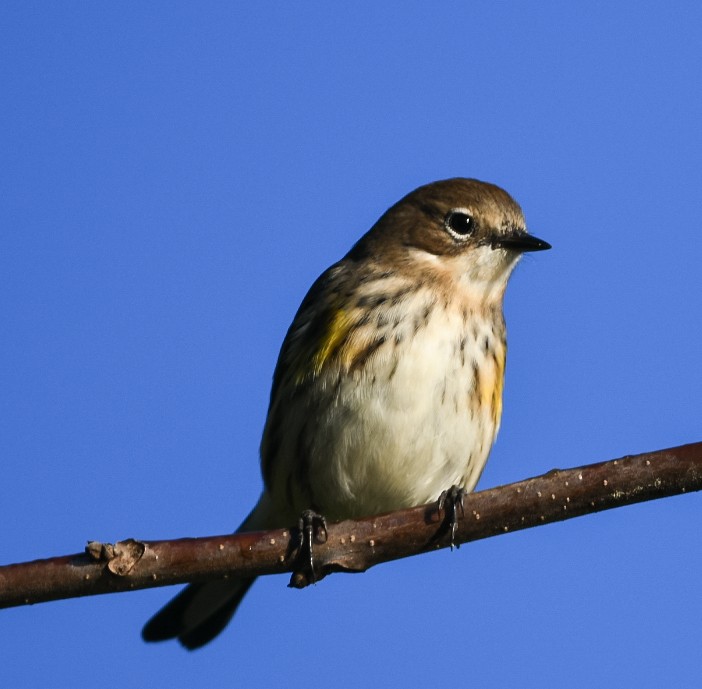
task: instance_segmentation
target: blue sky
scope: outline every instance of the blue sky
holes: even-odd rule
[[[506,300],[509,349],[502,430],[480,485],[485,488],[565,467],[701,440],[700,273],[702,71],[701,12],[697,3],[478,2],[466,3],[155,3],[4,3],[0,11],[0,228],[0,351],[0,560],[5,563],[80,551],[87,539],[162,538],[227,533],[244,517],[260,491],[257,452],[277,350],[300,300],[316,275],[342,255],[391,203],[419,184],[459,174],[503,185],[522,204],[530,230],[553,244],[552,252],[526,257],[511,281]],[[0,683],[7,687],[156,686],[260,687],[309,685],[410,687],[445,682],[481,687],[695,686],[699,679],[700,496],[689,495],[605,513],[381,566],[361,576],[334,576],[303,592],[288,590],[282,577],[259,580],[227,632],[204,651],[189,655],[174,644],[145,646],[138,635],[144,620],[175,591],[164,589],[54,603],[0,612]]]

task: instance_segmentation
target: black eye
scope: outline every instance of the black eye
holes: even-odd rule
[[[463,240],[471,235],[475,228],[475,221],[470,215],[462,211],[454,211],[449,212],[445,219],[445,226],[453,237],[459,240]]]

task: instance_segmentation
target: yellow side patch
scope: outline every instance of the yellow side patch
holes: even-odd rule
[[[293,360],[292,368],[295,372],[295,383],[299,385],[309,376],[318,376],[330,358],[334,356],[343,345],[351,329],[351,320],[347,312],[343,309],[339,309],[331,315],[324,331],[318,336],[317,341],[306,342],[296,349],[295,356]]]
[[[496,353],[496,378],[493,393],[493,403],[492,407],[493,413],[493,422],[497,428],[500,422],[502,411],[502,399],[504,384],[505,360],[505,350],[501,346]]]
[[[348,334],[351,327],[351,321],[346,311],[342,309],[338,309],[334,314],[329,323],[327,332],[320,342],[316,353],[313,358],[313,371],[315,375],[319,374],[326,362],[337,350],[341,345]]]
[[[481,408],[489,410],[490,415],[495,426],[499,425],[502,411],[502,396],[504,384],[505,354],[504,348],[498,345],[494,353],[494,357],[488,357],[480,370],[479,382],[480,388],[479,392],[481,404]]]
[[[292,369],[296,371],[295,380],[299,384],[308,376],[316,377],[322,372],[324,368],[333,362],[348,370],[367,344],[363,337],[359,337],[353,326],[356,322],[349,312],[343,309],[338,309],[331,314],[324,330],[319,336],[318,341],[307,343],[304,351],[300,350]]]

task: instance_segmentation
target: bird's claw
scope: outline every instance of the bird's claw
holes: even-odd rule
[[[298,553],[297,558],[303,565],[309,574],[309,583],[314,583],[317,579],[314,566],[313,546],[315,542],[320,543],[325,543],[328,537],[327,530],[327,523],[325,517],[312,510],[305,510],[301,515],[298,522]]]
[[[450,529],[450,546],[451,550],[460,547],[460,543],[456,543],[455,539],[458,523],[458,513],[460,509],[460,516],[464,517],[464,499],[468,492],[463,488],[455,485],[450,488],[442,492],[437,503],[438,511],[444,513],[444,521],[442,527]]]

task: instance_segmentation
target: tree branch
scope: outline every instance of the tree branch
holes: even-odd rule
[[[281,529],[272,531],[166,541],[122,541],[114,545],[91,542],[84,553],[0,567],[0,608],[61,599],[230,577],[251,576],[292,572],[291,586],[302,587],[312,582],[309,570],[296,559],[299,540],[298,529]],[[567,470],[554,470],[544,475],[466,496],[454,542],[463,543],[626,505],[702,489],[702,443],[697,443]],[[448,531],[435,503],[389,514],[330,525],[326,531],[326,541],[315,544],[314,554],[316,581],[334,571],[360,572],[380,563],[448,546]]]

